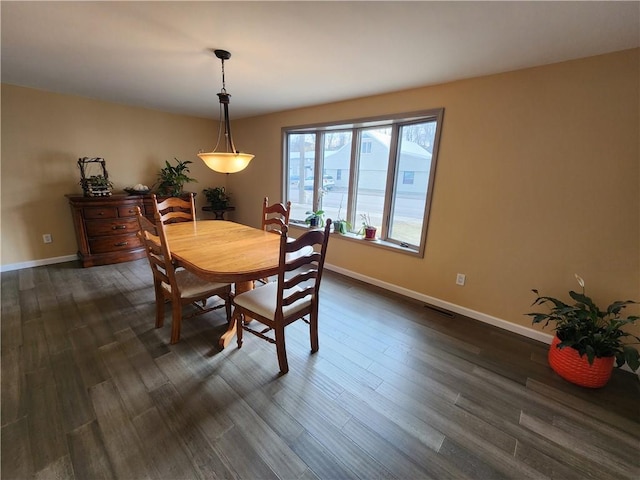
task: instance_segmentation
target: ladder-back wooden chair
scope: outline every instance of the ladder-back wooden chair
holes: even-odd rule
[[[227,322],[231,321],[231,284],[208,282],[183,269],[175,270],[169,247],[164,230],[165,226],[162,222],[151,223],[141,212],[140,208],[136,206],[139,229],[138,235],[144,247],[153,275],[156,310],[156,328],[162,327],[164,323],[165,309],[165,301],[170,301],[172,305],[171,345],[178,342],[180,338],[181,324],[183,320],[224,307],[226,311]],[[207,306],[207,300],[215,295],[225,302]],[[183,315],[183,307],[190,304],[194,305],[194,311],[187,315]]]
[[[263,200],[262,217],[261,222],[263,230],[279,234],[281,234],[283,227],[288,225],[291,207],[291,202],[287,200],[286,204],[280,203],[269,205],[269,199],[265,196]],[[269,278],[262,278],[257,280],[264,284],[269,283]]]
[[[282,227],[288,226],[291,207],[291,202],[287,200],[286,204],[280,203],[269,205],[269,201],[268,197],[264,197],[263,203],[262,224],[262,229],[266,231],[270,231],[278,234],[282,232]]]
[[[236,321],[238,349],[242,347],[243,339],[243,331],[247,331],[276,345],[277,355],[281,374],[288,373],[288,364],[285,345],[285,327],[296,320],[301,319],[309,324],[311,349],[312,354],[319,350],[318,331],[318,311],[319,291],[330,232],[331,219],[328,219],[324,230],[312,230],[306,232],[296,240],[290,241],[287,236],[287,227],[283,226],[281,235],[279,265],[277,281],[237,295],[233,298],[234,312],[232,321]],[[252,328],[253,323],[245,324],[244,319],[245,315],[265,325],[265,329],[259,331]],[[299,251],[307,251],[311,247],[311,252],[300,256]],[[273,338],[265,334],[273,329]]]
[[[157,198],[155,194],[152,194],[154,209],[160,217],[156,217],[156,223],[159,219],[164,224],[188,221],[195,221],[195,206],[194,195],[193,193],[189,193],[187,198],[175,197],[169,197],[161,201]]]

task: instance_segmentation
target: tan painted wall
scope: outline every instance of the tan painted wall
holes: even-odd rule
[[[614,299],[640,299],[640,235],[639,64],[640,50],[635,50],[402,92],[297,110],[237,122],[233,133],[244,140],[235,142],[244,150],[257,155],[246,171],[229,177],[229,190],[240,193],[237,220],[258,226],[259,216],[254,207],[264,194],[281,199],[281,127],[445,107],[444,121],[425,257],[420,259],[332,237],[327,260],[331,264],[523,326],[531,326],[525,315],[532,300],[531,287],[568,300],[567,290],[578,289],[573,273],[584,276],[588,293],[604,306]],[[455,285],[456,272],[467,274],[467,283],[463,288]]]
[[[247,170],[227,177],[208,171],[195,156],[196,149],[210,147],[216,122],[2,85],[2,265],[72,254],[77,250],[64,193],[79,191],[76,161],[81,156],[104,156],[117,189],[137,182],[150,183],[166,158],[193,159],[192,175],[200,181],[190,189],[199,192],[207,186],[227,185],[237,208],[234,219],[257,227],[262,196],[281,199],[281,127],[445,107],[444,126],[425,258],[419,259],[332,237],[328,263],[523,326],[531,325],[525,314],[532,300],[531,288],[538,288],[546,294],[565,297],[567,290],[577,288],[572,274],[580,273],[587,282],[587,292],[602,304],[615,299],[640,298],[640,49],[576,61],[248,119],[232,121],[237,147],[257,155]],[[458,288],[454,282],[457,271],[467,274],[467,285]],[[42,245],[41,233],[53,233],[54,244]]]
[[[75,254],[77,250],[72,221],[65,193],[82,193],[77,159],[81,157],[103,157],[115,191],[140,183],[152,185],[166,159],[174,163],[174,158],[194,161],[189,174],[199,182],[186,184],[186,190],[198,192],[196,199],[200,206],[204,200],[201,190],[209,186],[225,185],[227,176],[210,171],[196,155],[198,149],[212,149],[217,133],[217,122],[120,105],[3,84],[1,94],[2,101],[1,188],[1,263],[5,265]],[[52,234],[54,243],[44,245],[41,238],[44,233]]]

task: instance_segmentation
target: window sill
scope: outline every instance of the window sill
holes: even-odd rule
[[[331,238],[338,238],[345,241],[358,243],[362,245],[366,245],[368,247],[380,248],[396,252],[421,258],[422,256],[418,250],[411,247],[404,247],[394,243],[378,239],[372,240],[365,240],[363,236],[352,233],[340,234],[342,233],[331,232]],[[290,226],[304,230],[310,230],[309,226],[305,224],[290,222]]]

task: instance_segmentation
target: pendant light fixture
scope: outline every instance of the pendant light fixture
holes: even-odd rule
[[[231,131],[228,108],[231,95],[227,93],[225,86],[224,62],[229,59],[231,55],[228,51],[215,49],[214,54],[222,61],[222,87],[221,92],[217,94],[219,98],[220,106],[220,119],[217,143],[212,152],[201,152],[197,154],[211,170],[222,173],[235,173],[240,171],[247,167],[249,163],[255,156],[251,154],[241,153],[237,151],[233,142]],[[217,150],[220,143],[223,125],[224,127],[224,140],[225,146],[223,151],[218,152]]]

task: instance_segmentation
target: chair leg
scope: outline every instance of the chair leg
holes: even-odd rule
[[[311,351],[313,354],[319,350],[318,329],[318,317],[317,313],[312,312],[310,315],[309,327],[310,331]]]
[[[236,322],[236,330],[237,344],[239,350],[242,346],[243,340],[243,315],[239,312],[235,313],[232,320]]]
[[[285,343],[284,326],[278,325],[274,328],[275,339],[278,361],[280,369],[281,374],[285,374],[289,371],[286,352]]]
[[[155,328],[160,328],[164,325],[165,307],[165,300],[160,283],[154,282],[155,297],[156,311],[156,317]]]
[[[226,318],[228,323],[232,322],[231,321],[232,315],[232,306],[231,295],[230,293],[223,299],[225,300],[225,304]]]
[[[176,344],[180,339],[181,324],[182,318],[182,306],[179,299],[172,299],[172,324],[170,344]]]

